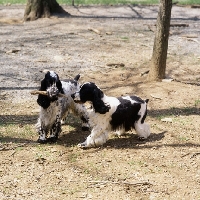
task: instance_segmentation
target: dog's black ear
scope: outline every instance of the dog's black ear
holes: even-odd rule
[[[61,81],[60,80],[56,82],[56,85],[60,93],[64,94],[64,91],[63,90]]]
[[[45,109],[49,107],[50,105],[50,101],[48,97],[44,95],[40,95],[40,93],[38,96],[37,103],[42,107]]]
[[[78,81],[80,77],[80,74],[76,75],[77,76],[73,79],[76,81]]]
[[[94,94],[93,105],[95,112],[97,112],[101,114],[106,114],[104,113],[109,112],[110,106],[106,105],[105,104],[102,100],[101,98],[103,97],[103,93],[102,91],[98,89],[94,89],[93,94]]]
[[[48,97],[44,95],[38,95],[37,103],[42,107],[45,109],[49,107],[50,105],[50,101]],[[42,91],[46,91],[47,87],[45,79],[44,78],[41,82],[41,86],[39,90]]]

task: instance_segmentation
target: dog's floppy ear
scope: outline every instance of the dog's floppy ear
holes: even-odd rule
[[[61,81],[60,80],[56,82],[56,85],[60,93],[64,94],[64,91],[63,90]]]
[[[93,101],[93,105],[95,112],[97,112],[101,114],[106,114],[104,113],[109,112],[110,106],[106,105],[105,104],[102,100],[101,98],[103,97],[103,93],[102,91],[98,89],[94,89],[93,93],[94,97]]]
[[[49,107],[50,105],[50,101],[48,97],[49,96],[41,95],[39,94],[38,96],[37,103],[42,107],[45,109]],[[42,91],[46,91],[47,87],[45,79],[44,78],[41,82],[41,86],[39,90]]]

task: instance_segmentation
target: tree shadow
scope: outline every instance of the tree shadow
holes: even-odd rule
[[[127,133],[124,135],[120,137],[117,137],[109,139],[103,146],[106,147],[119,149],[124,148],[138,148],[142,145],[141,149],[146,143],[151,143],[162,140],[167,132],[168,131],[164,131],[157,134],[153,133],[151,133],[151,134],[147,139],[143,140],[139,139],[136,133],[134,131],[131,133]]]
[[[35,124],[38,117],[38,115],[0,115],[0,125],[7,125],[12,124],[17,125],[15,124],[22,125],[30,125]]]
[[[138,4],[126,4],[128,5],[123,5],[124,9],[127,10],[128,10],[132,12],[120,13],[108,13],[107,15],[103,14],[98,14],[94,11],[90,11],[90,13],[84,11],[83,9],[86,8],[92,10],[93,7],[96,7],[94,6],[86,6],[82,7],[76,6],[73,7],[76,11],[78,13],[77,15],[73,14],[70,14],[70,16],[61,15],[57,15],[58,17],[62,17],[81,18],[90,18],[109,19],[114,19],[112,18],[119,19],[127,19],[150,20],[154,20],[154,22],[157,18],[158,9],[158,5],[156,6],[148,7],[150,6],[142,6]],[[137,11],[136,7],[140,9],[144,8],[148,8],[155,16],[154,17],[148,16],[148,17],[144,15]],[[171,20],[191,20],[196,21],[200,20],[200,19],[195,16],[193,17],[183,18],[185,17],[173,17],[172,15]],[[112,8],[115,8],[120,6],[112,6]],[[109,8],[108,5],[107,8]],[[105,5],[104,7],[106,7]],[[182,14],[184,14],[183,12]],[[130,14],[127,14],[128,13]]]
[[[0,134],[0,143],[4,144],[7,143],[14,144],[21,143],[32,144],[37,143],[33,140],[29,138],[35,137],[33,135],[29,135],[29,129],[26,129],[28,124],[29,127],[35,124],[38,117],[38,115],[0,115],[0,127],[2,128],[2,132]],[[17,130],[17,128],[19,133],[15,136],[14,131]],[[3,131],[8,132],[8,134],[3,134]],[[26,131],[28,133],[25,135],[22,134]],[[20,137],[17,137],[17,135],[20,135]]]
[[[1,145],[0,146],[3,145],[7,145],[5,146],[9,145],[12,146],[14,144],[34,145],[38,144],[37,141],[36,141],[29,139],[25,138],[21,138],[6,136],[0,136],[0,141]]]
[[[152,109],[148,111],[148,115],[154,118],[157,118],[171,116],[181,116],[179,115],[183,116],[196,115],[200,115],[200,110],[199,108],[194,106],[195,107],[189,107],[179,108],[173,107],[168,109],[164,109],[154,110]]]

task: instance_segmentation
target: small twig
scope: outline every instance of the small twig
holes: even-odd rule
[[[191,155],[190,159],[200,154],[200,152],[198,152],[194,153],[193,155]]]
[[[150,25],[147,25],[150,31],[155,32],[155,28],[154,30]]]
[[[190,159],[196,157],[194,156],[200,155],[200,152],[195,152],[197,153],[193,153],[190,157]],[[181,156],[181,158],[185,157],[191,154],[190,152],[188,153],[187,153]]]
[[[154,185],[151,183],[146,181],[144,182],[136,182],[132,183],[134,182],[119,181],[83,181],[83,183],[87,183],[102,184],[119,184],[132,185],[136,185],[134,186],[139,185]],[[75,180],[69,180],[69,182],[78,182]]]
[[[161,101],[162,98],[155,96],[151,94],[150,95],[150,96],[156,99],[160,99]]]
[[[100,35],[101,33],[99,30],[91,28],[87,29],[90,31],[96,32],[95,33]]]
[[[198,38],[198,35],[183,35],[180,37],[191,38]]]
[[[150,70],[148,70],[143,72],[139,75],[142,76],[149,73]]]
[[[109,63],[105,65],[112,67],[110,66],[117,66],[124,67],[126,65],[122,63]]]
[[[12,156],[16,153],[16,150],[15,150],[9,155]]]
[[[180,157],[182,158],[187,156],[191,153],[187,153],[183,155]]]
[[[192,41],[198,43],[199,43],[199,41],[195,39],[191,38],[187,38],[188,41]]]

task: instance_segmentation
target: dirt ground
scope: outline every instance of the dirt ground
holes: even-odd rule
[[[147,75],[142,73],[148,70],[153,47],[155,25],[158,6],[113,6],[63,7],[70,13],[71,17],[54,16],[49,19],[42,19],[32,22],[22,23],[24,6],[18,5],[0,6],[0,110],[0,199],[5,200],[32,200],[91,199],[117,199],[130,200],[134,199],[149,200],[158,199],[195,200],[200,199],[200,41],[200,9],[174,6],[172,10],[172,15],[166,74],[167,78],[173,78],[172,82],[165,81],[157,83],[147,81]],[[30,91],[38,88],[43,77],[45,69],[56,71],[62,79],[81,73],[81,82],[94,81],[107,95],[118,96],[129,94],[134,94],[144,98],[149,98],[148,113],[146,121],[151,127],[151,136],[145,141],[138,141],[136,134],[130,132],[119,138],[111,134],[109,139],[103,147],[83,150],[77,147],[78,142],[83,142],[90,132],[82,132],[79,119],[74,116],[70,115],[68,119],[68,124],[62,127],[62,133],[57,143],[42,145],[35,143],[38,137],[34,127],[39,113],[39,107],[36,103],[37,96],[31,96]],[[98,34],[90,29],[99,30]],[[116,65],[121,63],[125,65]]]

